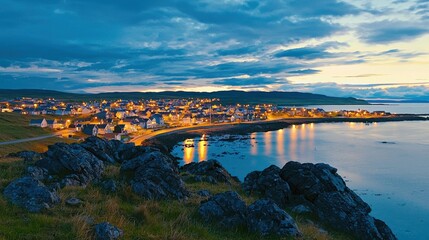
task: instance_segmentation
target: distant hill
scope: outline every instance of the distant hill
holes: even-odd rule
[[[58,99],[70,101],[86,101],[107,99],[105,100],[124,99],[136,100],[141,99],[167,99],[190,98],[220,98],[222,104],[260,104],[264,103],[268,104],[285,105],[321,105],[325,104],[340,105],[361,105],[368,104],[367,101],[354,98],[346,98],[334,97],[318,94],[295,92],[282,92],[278,91],[270,92],[252,91],[248,92],[242,91],[229,91],[207,92],[194,92],[176,91],[154,92],[110,92],[94,94],[80,94],[48,90],[32,89],[0,89],[0,100],[4,100],[23,97],[42,98],[47,98],[52,97]]]

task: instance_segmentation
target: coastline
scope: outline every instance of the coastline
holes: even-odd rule
[[[267,121],[249,122],[226,125],[220,125],[204,126],[187,129],[178,129],[156,135],[146,139],[141,142],[141,145],[148,146],[154,146],[158,147],[163,151],[169,153],[176,144],[188,138],[192,138],[200,136],[203,134],[214,135],[234,134],[239,135],[249,134],[255,132],[262,132],[273,131],[285,128],[295,124],[324,123],[362,122],[360,123],[371,122],[387,122],[410,121],[428,121],[429,119],[418,114],[399,114],[394,117],[362,118],[290,118]]]

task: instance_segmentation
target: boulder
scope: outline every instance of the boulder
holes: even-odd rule
[[[203,189],[205,190],[201,190],[197,191],[197,195],[201,196],[202,197],[210,197],[211,195],[210,191]]]
[[[333,192],[338,191],[342,192],[346,189],[346,185],[342,178],[336,173],[337,169],[330,166],[326,164],[316,164],[306,163],[302,164],[297,162],[288,162],[283,168],[280,173],[281,177],[289,184],[294,194],[300,194],[304,195],[306,199],[314,200],[320,192]]]
[[[85,186],[92,181],[98,181],[100,178],[104,170],[104,163],[94,155],[79,144],[74,144],[56,143],[56,144],[49,146],[44,158],[36,162],[36,166],[49,170],[47,174],[55,176],[63,180],[61,181],[63,186],[72,185],[76,185]]]
[[[246,207],[245,203],[237,193],[232,191],[221,193],[209,198],[208,200],[202,202],[199,208],[198,212],[205,222],[211,222],[216,223],[225,228],[235,228],[244,225],[246,221]]]
[[[288,236],[292,236],[297,237],[302,235],[292,217],[283,210],[275,203],[271,200],[263,199],[255,202],[247,208],[247,216],[246,220],[248,229],[251,231],[256,232],[264,236],[269,235]]]
[[[56,192],[52,191],[46,187],[43,183],[38,180],[31,177],[26,176],[15,180],[12,182],[5,188],[4,193],[5,198],[9,200],[12,203],[27,209],[28,211],[33,212],[39,212],[45,209],[49,209],[60,202],[60,199]]]
[[[71,197],[72,198],[67,198],[65,201],[66,204],[72,206],[79,206],[83,204],[83,201],[77,198]]]
[[[43,155],[37,152],[31,151],[19,151],[21,152],[13,153],[12,153],[7,156],[12,157],[17,157],[21,158],[25,161],[36,161],[41,159]]]
[[[90,152],[103,162],[114,163],[116,162],[115,155],[116,151],[115,147],[117,147],[109,141],[107,140],[92,136],[85,139],[85,141],[80,144],[83,148]]]
[[[313,205],[314,211],[321,220],[340,230],[351,232],[359,239],[397,239],[391,231],[382,221],[376,219],[369,215],[371,208],[360,197],[347,187],[343,179],[337,173],[338,170],[326,164],[303,164],[295,162],[289,162],[281,170],[280,176],[289,183],[293,194],[301,195]]]
[[[194,162],[188,164],[181,167],[181,171],[186,172],[195,176],[194,180],[199,181],[203,181],[215,184],[219,182],[223,183],[227,183],[238,182],[238,179],[230,175],[230,173],[216,160],[209,160],[207,161],[200,162],[196,163]]]
[[[177,167],[173,164],[173,160],[160,152],[155,151],[140,155],[139,157],[124,162],[121,167],[121,175],[129,179],[133,190],[135,193],[147,199],[183,199],[189,196],[189,192],[186,190],[184,182],[179,176]]]
[[[123,231],[117,227],[113,225],[108,222],[105,222],[95,225],[95,240],[115,240],[121,238],[123,235]]]
[[[117,162],[122,163],[123,161],[135,158],[139,155],[151,151],[152,149],[148,147],[144,147],[140,146],[136,147],[133,143],[124,143],[120,141],[116,140],[107,140],[96,137],[89,137],[80,145],[88,151],[95,155],[98,158],[104,162],[113,163]]]
[[[116,192],[117,190],[117,184],[115,180],[111,179],[107,180],[106,180],[102,182],[101,181],[101,186],[103,189],[104,190],[108,192]]]
[[[292,192],[291,191],[288,183],[280,177],[280,173],[281,169],[276,166],[272,165],[271,166],[262,171],[255,171],[250,173],[246,176],[244,181],[242,185],[244,191],[249,194],[255,193],[260,195],[264,198],[271,199],[280,206],[284,207],[290,200]]]
[[[305,205],[301,204],[299,205],[298,205],[292,208],[291,211],[299,214],[310,213],[312,212],[311,208]]]
[[[48,170],[44,168],[42,168],[35,166],[31,166],[27,167],[27,175],[35,179],[42,181],[48,178]]]

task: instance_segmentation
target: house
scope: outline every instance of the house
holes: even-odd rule
[[[98,134],[98,129],[97,125],[91,124],[90,124],[83,126],[82,131],[85,134],[93,136],[97,136]]]
[[[33,126],[45,128],[48,127],[48,124],[45,118],[41,119],[31,119],[29,125],[29,126]]]
[[[13,112],[13,109],[9,108],[2,108],[1,111],[3,113],[8,112],[9,113]]]
[[[84,107],[81,112],[82,115],[86,115],[91,114],[92,110],[91,112],[91,109]]]
[[[192,123],[192,118],[191,114],[185,114],[185,115],[182,120],[182,124],[185,125],[191,125]]]
[[[114,129],[113,133],[124,133],[125,131],[125,124],[119,124],[115,126]]]
[[[47,120],[47,126],[51,128],[54,128],[54,124],[55,126],[57,122],[57,120]]]
[[[163,126],[165,124],[163,116],[160,114],[154,114],[149,118],[153,121],[151,122],[155,122],[157,126]]]
[[[110,124],[102,124],[98,125],[98,133],[103,135],[105,134],[112,133],[111,126]]]

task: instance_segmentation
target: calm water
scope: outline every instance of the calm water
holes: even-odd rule
[[[255,170],[261,170],[272,164],[281,167],[288,161],[310,162],[315,163],[322,162],[327,163],[337,168],[339,173],[346,181],[348,186],[359,194],[373,208],[372,215],[385,221],[393,230],[399,239],[429,239],[429,191],[429,122],[395,122],[371,124],[355,123],[307,124],[293,126],[277,131],[261,133],[253,133],[233,142],[221,140],[226,137],[213,138],[208,142],[195,140],[195,148],[185,148],[178,146],[173,150],[173,154],[184,159],[183,163],[202,161],[209,159],[218,159],[226,169],[243,180],[248,173]]]

